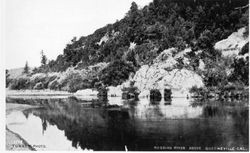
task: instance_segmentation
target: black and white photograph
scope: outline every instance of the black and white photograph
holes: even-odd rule
[[[4,59],[2,88],[4,92],[2,104],[3,112],[2,120],[4,135],[2,142],[6,151],[156,151],[163,151],[248,152],[249,148],[249,0],[2,0],[2,46],[1,51]]]

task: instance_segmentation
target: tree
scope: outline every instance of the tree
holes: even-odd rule
[[[132,2],[131,5],[130,9],[128,13],[128,15],[132,16],[130,15],[136,15],[137,12],[138,14],[138,5],[134,2]]]
[[[213,35],[210,30],[204,30],[201,34],[197,41],[197,44],[200,49],[209,49],[213,48]]]
[[[9,75],[10,77],[9,70],[6,70],[6,87],[8,87],[11,80],[10,81]]]
[[[239,55],[247,56],[244,58],[234,58],[234,61],[232,65],[231,64],[231,68],[233,68],[233,72],[230,77],[230,81],[234,82],[237,81],[244,83],[244,85],[248,86],[249,84],[249,55],[248,57],[249,49],[249,43],[248,43],[244,45],[242,49],[239,53]]]
[[[245,44],[239,53],[239,55],[244,55],[248,53],[249,53],[249,42]]]
[[[29,69],[30,69],[28,65],[28,64],[27,60],[24,68],[23,73],[24,74],[29,74]]]
[[[138,55],[137,55],[134,50],[129,50],[126,57],[126,60],[132,62],[135,67],[137,67],[139,65],[137,59],[136,58],[136,54],[137,56],[138,58]]]
[[[104,85],[105,85],[112,86],[110,85],[116,86],[121,84],[129,78],[130,73],[135,72],[134,65],[133,67],[132,63],[128,63],[128,62],[116,59],[116,60],[110,63],[107,67],[102,70],[99,74],[100,81],[102,81]]]
[[[233,72],[230,77],[230,81],[232,82],[236,82],[237,81],[241,82],[245,85],[248,86],[249,84],[249,61],[248,56],[246,59],[242,58],[237,59],[237,58],[234,59],[234,63],[230,66],[233,68]]]
[[[41,54],[41,63],[42,65],[46,65],[47,63],[47,58],[42,49]]]

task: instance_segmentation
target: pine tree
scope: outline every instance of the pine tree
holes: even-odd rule
[[[41,52],[41,63],[42,65],[46,65],[47,63],[47,59],[46,55],[44,55],[43,49]]]
[[[28,64],[27,60],[24,68],[23,73],[24,74],[29,74],[29,69],[30,69],[28,65]]]

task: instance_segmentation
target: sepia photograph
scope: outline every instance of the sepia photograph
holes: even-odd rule
[[[5,57],[3,90],[5,91],[4,98],[3,115],[5,151],[181,151],[217,151],[226,152],[230,151],[249,152],[249,0],[3,0],[3,42],[3,50]]]

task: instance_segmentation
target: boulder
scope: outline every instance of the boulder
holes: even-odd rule
[[[86,89],[82,90],[78,90],[75,94],[74,92],[74,95],[87,96],[97,96],[98,92],[98,91],[90,89]]]
[[[115,87],[114,86],[110,86],[109,88],[108,86],[108,96],[111,97],[121,97],[122,95],[122,93],[121,88],[123,87],[119,86]]]

